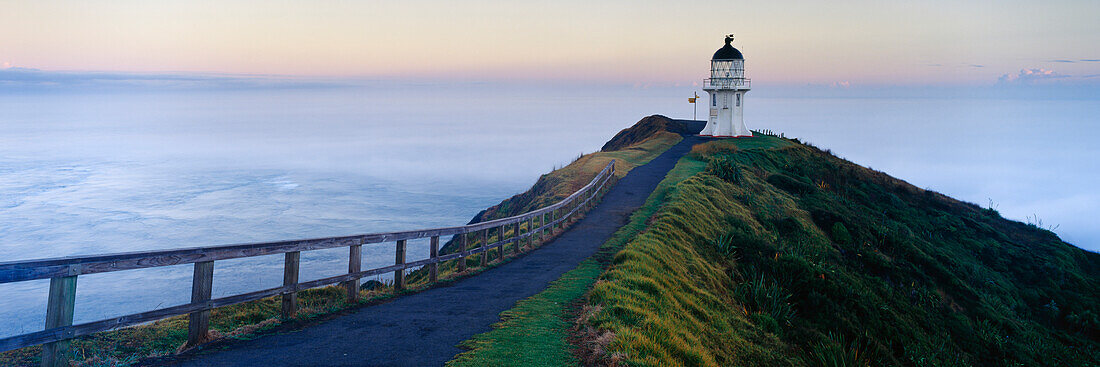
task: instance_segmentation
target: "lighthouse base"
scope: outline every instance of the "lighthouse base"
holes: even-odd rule
[[[752,136],[751,131],[745,126],[743,113],[744,103],[744,96],[748,89],[739,87],[731,89],[720,88],[710,89],[703,89],[709,94],[710,102],[709,114],[707,124],[701,132],[701,136],[728,137],[739,137]]]
[[[699,134],[696,136],[715,138],[749,138],[754,136],[752,135],[711,135]]]

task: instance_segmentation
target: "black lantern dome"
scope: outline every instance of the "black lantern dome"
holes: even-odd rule
[[[725,45],[721,48],[716,51],[711,60],[739,60],[744,59],[742,53],[731,45],[733,39],[732,35],[730,35],[725,37]]]

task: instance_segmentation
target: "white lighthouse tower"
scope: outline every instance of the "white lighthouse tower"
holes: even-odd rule
[[[703,89],[709,94],[710,102],[708,122],[700,134],[704,136],[727,137],[735,137],[752,136],[751,131],[744,125],[743,116],[744,96],[746,92],[750,90],[750,79],[744,77],[744,59],[742,53],[731,45],[734,38],[732,34],[725,37],[725,45],[716,52],[711,61],[710,78],[704,80]]]

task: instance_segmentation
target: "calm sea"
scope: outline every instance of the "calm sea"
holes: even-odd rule
[[[652,113],[690,119],[692,87],[536,87],[483,84],[382,83],[363,87],[94,93],[54,91],[0,95],[0,261],[340,235],[464,224],[481,209],[526,189],[541,174],[597,149],[617,131]],[[748,96],[745,122],[753,129],[767,128],[802,138],[854,161],[948,195],[999,209],[1004,216],[1025,221],[1036,216],[1073,244],[1096,251],[1100,246],[1100,230],[1093,225],[1100,212],[1097,116],[1100,102],[1093,100],[955,98],[777,98]],[[80,276],[75,321],[84,322],[188,302],[191,266],[173,267]],[[0,337],[42,329],[48,280],[0,285]],[[280,285],[282,256],[216,262],[214,297]],[[345,249],[303,253],[302,281],[330,276],[346,270]],[[394,257],[391,243],[364,248],[364,267],[386,266]],[[427,243],[410,242],[410,261],[427,257]]]

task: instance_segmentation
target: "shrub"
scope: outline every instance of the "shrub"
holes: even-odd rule
[[[779,333],[780,330],[778,322],[768,314],[762,313],[757,312],[750,315],[750,319],[752,320],[755,325],[764,330],[773,333]]]
[[[769,240],[758,234],[743,218],[730,216],[727,220],[728,225],[730,228],[727,233],[719,237],[720,240],[728,243],[733,246],[737,257],[752,255],[764,256],[769,255],[774,251],[774,247]]]
[[[368,280],[361,284],[359,289],[369,291],[382,289],[387,287],[387,285],[380,281],[376,280]]]
[[[773,282],[766,281],[763,275],[740,284],[735,291],[735,296],[740,303],[750,312],[755,312],[764,313],[770,316],[775,322],[789,323],[795,312],[789,301],[791,294]]]
[[[780,173],[771,175],[767,178],[767,182],[783,190],[795,195],[804,195],[814,192],[815,186],[812,184],[803,180],[796,179],[784,174]]]
[[[738,249],[735,244],[737,239],[733,234],[727,234],[718,237],[713,242],[713,243],[719,254],[728,259],[735,259],[737,254],[736,253]]]
[[[842,222],[835,222],[831,229],[831,237],[833,241],[839,244],[851,244],[852,240],[851,236],[849,232]]]
[[[720,157],[712,159],[708,161],[706,170],[725,181],[736,184],[740,184],[742,181],[742,173],[736,162],[725,156],[720,156]]]
[[[820,367],[863,367],[870,366],[870,362],[867,349],[863,344],[858,342],[850,343],[844,343],[843,338],[834,337],[831,333],[828,341],[821,342],[814,346],[812,352],[811,357],[807,364],[811,366]]]

